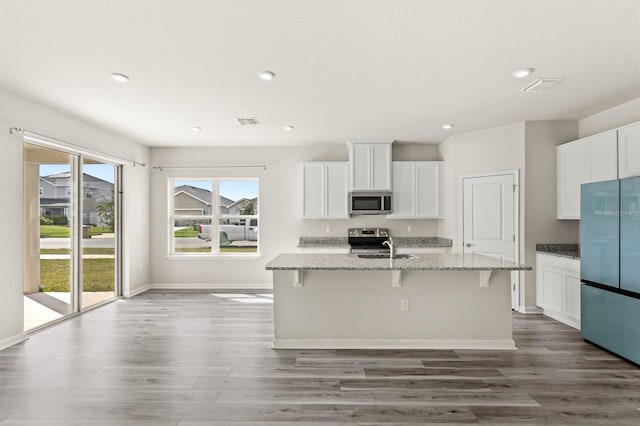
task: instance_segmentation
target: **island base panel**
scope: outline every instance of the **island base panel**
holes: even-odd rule
[[[510,271],[493,271],[488,287],[478,286],[480,271],[403,271],[402,288],[391,287],[391,271],[326,271],[304,270],[304,287],[294,287],[297,271],[277,269],[274,273],[274,316],[275,336],[273,347],[277,349],[345,348],[356,349],[386,348],[397,349],[515,349],[512,333],[510,287]],[[401,298],[409,301],[409,310],[401,311]]]

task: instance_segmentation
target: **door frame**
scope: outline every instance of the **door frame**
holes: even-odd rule
[[[520,209],[520,177],[519,169],[461,175],[459,177],[459,192],[458,227],[458,239],[454,249],[460,253],[464,253],[464,179],[477,178],[505,175],[509,175],[513,177],[514,187],[514,207],[513,218],[514,224],[515,246],[514,263],[520,263]],[[512,280],[511,299],[512,309],[520,312],[520,271],[511,272]]]
[[[79,147],[40,135],[36,136],[22,134],[22,144],[29,144],[66,153],[72,156],[72,161],[70,173],[74,181],[74,187],[72,207],[73,213],[70,223],[74,231],[70,240],[71,247],[70,270],[72,275],[70,285],[70,302],[71,312],[59,318],[28,330],[25,333],[32,334],[85,312],[111,302],[123,296],[124,289],[123,234],[123,169],[123,163],[119,159],[102,154],[97,154]],[[114,262],[115,272],[114,293],[113,297],[86,307],[82,307],[82,264],[83,258],[82,219],[83,215],[81,198],[83,183],[83,167],[85,158],[102,162],[114,167],[114,218],[115,224],[114,235],[115,241]]]

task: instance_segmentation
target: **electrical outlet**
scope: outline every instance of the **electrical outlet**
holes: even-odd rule
[[[332,229],[331,230],[331,226],[326,226],[326,232],[329,233],[330,233]]]
[[[407,299],[401,299],[400,302],[400,310],[403,311],[408,311],[409,309],[409,300]]]
[[[413,229],[412,225],[408,225],[407,229],[408,233],[412,233]]]

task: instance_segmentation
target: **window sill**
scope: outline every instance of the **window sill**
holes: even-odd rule
[[[263,255],[259,253],[257,254],[191,254],[182,254],[178,255],[174,254],[168,255],[165,257],[169,260],[234,260],[253,260],[260,259]]]

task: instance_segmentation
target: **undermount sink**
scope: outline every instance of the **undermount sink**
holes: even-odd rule
[[[378,253],[376,254],[358,254],[358,257],[366,259],[380,259],[389,258],[391,257],[387,254]],[[392,258],[395,259],[413,259],[417,257],[411,254],[397,254]]]

